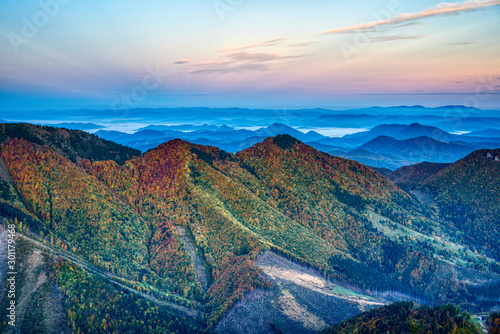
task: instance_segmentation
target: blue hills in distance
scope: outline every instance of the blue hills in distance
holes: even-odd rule
[[[227,125],[217,126],[202,125],[198,126],[178,125],[174,126],[158,125],[147,126],[132,134],[114,131],[100,130],[95,133],[99,137],[138,149],[144,152],[170,140],[178,138],[198,144],[212,146],[234,153],[252,146],[268,138],[281,134],[287,134],[319,150],[330,154],[355,160],[373,167],[381,167],[393,170],[403,166],[426,161],[430,161],[438,163],[447,163],[459,160],[477,149],[500,147],[500,136],[491,137],[451,134],[437,127],[424,125],[418,123],[404,124],[386,124],[378,125],[369,130],[334,138],[325,136],[313,130],[305,133],[287,125],[275,123],[255,130],[243,129],[236,129]],[[479,133],[485,135],[496,133],[492,131]],[[182,131],[176,129],[190,129]]]
[[[444,106],[433,108],[416,105],[414,106],[375,107],[353,109],[333,110],[319,108],[290,110],[233,108],[169,108],[118,110],[55,110],[15,112],[2,111],[2,118],[7,122],[30,122],[35,118],[41,124],[93,132],[99,137],[138,149],[144,152],[172,139],[178,138],[198,144],[215,146],[229,152],[237,152],[252,146],[271,136],[287,134],[321,151],[353,159],[371,166],[393,169],[406,165],[420,162],[426,158],[439,160],[433,162],[452,162],[466,153],[477,149],[500,147],[500,111],[480,109],[457,105]],[[328,137],[322,129],[354,128],[361,131],[339,137]],[[415,138],[430,138],[426,141],[431,147],[422,146],[417,156],[406,153],[418,145]],[[363,146],[381,135],[395,139],[390,146],[381,146],[382,140]],[[427,152],[433,147],[438,148],[436,152]],[[126,133],[121,130],[126,123]]]

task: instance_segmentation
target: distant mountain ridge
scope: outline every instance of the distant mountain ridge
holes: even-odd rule
[[[397,133],[395,137],[398,139],[408,139],[420,137],[427,137],[442,141],[448,142],[456,139],[457,137],[450,134],[436,127],[429,126],[425,126],[418,123],[412,123]]]
[[[158,126],[152,126],[131,134],[116,131],[100,130],[95,133],[105,139],[127,146],[133,146],[143,152],[150,150],[167,141],[177,138],[182,138],[193,143],[218,147],[229,152],[238,152],[262,141],[266,138],[280,133],[291,133],[308,144],[324,152],[338,156],[355,160],[370,166],[394,170],[400,167],[426,161],[440,163],[450,163],[462,158],[473,151],[484,148],[491,149],[500,146],[500,137],[489,137],[497,132],[494,130],[482,133],[487,137],[475,136],[469,134],[453,135],[434,127],[413,123],[409,125],[399,124],[388,124],[377,126],[370,130],[349,135],[339,138],[328,138],[314,131],[304,133],[286,125],[275,123],[268,127],[252,131],[244,129],[236,130],[228,126],[192,125]],[[73,140],[74,145],[79,146],[82,152],[82,145],[86,145],[86,140]],[[72,159],[77,159],[78,154],[72,149],[66,149],[71,155]],[[131,156],[126,154],[126,158],[112,158],[122,163]],[[413,137],[405,140],[395,141],[387,137],[400,138]],[[113,151],[128,149],[118,146]],[[192,129],[182,131],[172,130],[172,128],[185,129]],[[101,159],[110,156],[103,152]],[[83,157],[92,157],[89,152]],[[421,134],[431,136],[414,137]],[[136,150],[133,155],[140,155]]]
[[[311,141],[324,139],[324,136],[314,131],[304,133],[284,124],[274,123],[267,127],[264,127],[254,131],[243,129],[236,130],[226,125],[215,128],[206,126],[196,127],[194,131],[189,132],[185,132],[173,130],[169,127],[154,126],[149,128],[145,128],[133,134],[110,132],[103,130],[97,131],[96,135],[108,140],[113,140],[123,145],[131,146],[146,151],[157,146],[166,141],[177,138],[183,139],[195,143],[211,144],[220,148],[234,153],[249,147],[255,144],[255,138],[265,138],[283,134],[291,135],[303,141]],[[188,128],[184,126],[183,129]]]
[[[467,133],[467,136],[489,137],[500,137],[500,129],[484,129],[486,130],[474,131]]]
[[[334,138],[324,136],[315,131],[310,130],[306,133],[284,124],[275,123],[256,130],[241,129],[237,130],[229,126],[190,125],[164,126],[157,125],[149,126],[132,134],[103,130],[96,132],[97,136],[139,149],[143,152],[150,150],[167,141],[178,138],[197,144],[213,146],[234,153],[250,147],[266,138],[282,134],[288,134],[324,152],[352,159],[376,167],[387,168],[394,170],[402,166],[427,161],[443,163],[455,161],[478,149],[485,148],[493,148],[500,145],[500,137],[478,137],[467,135],[457,135],[451,134],[436,127],[423,125],[418,123],[404,124],[384,124],[376,126],[370,130]],[[388,137],[400,140],[390,142]],[[177,129],[190,129],[181,131]]]
[[[64,123],[47,124],[45,125],[55,127],[64,128],[72,130],[82,130],[86,131],[91,130],[96,130],[105,128],[105,126],[92,123],[72,122],[62,122]]]
[[[419,137],[403,140],[398,140],[394,138],[386,136],[380,136],[359,147],[375,153],[382,153],[389,156],[393,155],[405,158],[412,161],[453,162],[474,151],[474,147],[470,146],[466,143],[446,142],[427,137]]]

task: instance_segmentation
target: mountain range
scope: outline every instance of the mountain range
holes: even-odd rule
[[[235,153],[250,147],[270,136],[288,134],[315,148],[327,153],[355,159],[363,163],[370,163],[372,167],[386,168],[394,170],[400,167],[425,161],[430,152],[420,152],[417,156],[397,155],[390,152],[370,151],[359,147],[379,136],[387,136],[402,140],[425,137],[441,141],[440,150],[444,155],[438,162],[451,163],[475,150],[487,148],[491,149],[499,146],[499,135],[496,129],[500,127],[500,118],[497,110],[483,110],[471,107],[452,105],[430,108],[417,105],[411,106],[377,107],[341,110],[315,109],[276,110],[271,109],[217,108],[172,108],[117,110],[47,110],[18,112],[2,111],[2,117],[6,122],[17,123],[21,121],[31,122],[34,118],[41,124],[98,132],[98,136],[145,152],[167,141],[178,138],[201,145],[214,146],[229,152]],[[457,145],[464,145],[462,155],[457,154]],[[140,133],[144,130],[159,131]],[[415,143],[408,142],[413,148]]]
[[[474,148],[465,143],[446,142],[434,139],[430,137],[418,137],[409,139],[401,140],[386,136],[380,136],[360,146],[359,148],[365,150],[385,156],[393,159],[396,158],[406,159],[413,162],[420,161],[445,162],[455,161],[465,156],[474,151]]]
[[[316,332],[364,311],[396,301],[409,299],[428,305],[452,302],[472,311],[495,307],[499,303],[500,275],[498,241],[498,200],[499,150],[476,151],[436,172],[428,172],[413,185],[405,184],[405,189],[416,189],[434,200],[428,205],[365,165],[320,151],[287,134],[272,136],[234,154],[213,146],[205,146],[179,139],[170,140],[142,154],[136,151],[79,131],[20,124],[3,125],[0,170],[1,184],[0,213],[16,228],[20,242],[19,262],[25,269],[19,282],[19,319],[45,330],[54,324],[83,332],[113,331],[182,332]],[[253,134],[262,136],[286,129],[278,124]],[[232,132],[225,127],[214,130],[203,130],[222,137]],[[45,315],[53,307],[61,310],[49,323]],[[315,132],[301,136],[319,138]],[[146,129],[148,135],[162,131]],[[81,149],[81,141],[92,149]]]
[[[197,127],[178,126],[172,127],[155,125],[146,127],[132,134],[114,131],[102,130],[97,131],[96,135],[104,139],[115,141],[120,144],[136,148],[144,152],[169,140],[180,138],[197,144],[215,146],[226,151],[234,153],[252,146],[267,138],[281,134],[288,134],[319,150],[330,154],[355,160],[373,167],[382,167],[394,170],[402,166],[425,161],[444,163],[450,163],[462,158],[474,151],[483,148],[494,148],[500,145],[500,137],[491,137],[464,135],[454,135],[435,127],[413,123],[409,125],[401,124],[385,124],[377,126],[369,130],[334,138],[324,136],[312,130],[304,133],[286,125],[276,123],[269,126],[254,130],[242,129],[234,129],[225,125],[215,128],[204,125]],[[189,129],[189,131],[179,131],[178,128]],[[483,134],[495,134],[491,131]]]
[[[314,131],[304,133],[293,128],[282,124],[274,123],[267,127],[261,128],[253,131],[245,129],[236,130],[226,125],[213,129],[206,126],[201,126],[195,130],[191,131],[186,131],[174,130],[170,127],[166,126],[150,126],[141,129],[133,134],[129,134],[116,131],[100,130],[95,133],[99,137],[146,151],[157,146],[162,143],[172,139],[180,138],[195,143],[216,146],[230,152],[235,152],[249,147],[258,142],[262,141],[266,138],[282,134],[288,134],[307,142],[326,138],[326,137]],[[173,126],[174,129],[179,129],[179,126]]]

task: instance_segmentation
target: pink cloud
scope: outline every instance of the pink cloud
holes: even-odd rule
[[[371,21],[371,22],[348,26],[348,27],[341,28],[324,31],[323,34],[351,33],[382,26],[386,26],[409,22],[429,17],[442,15],[457,14],[464,11],[470,11],[497,5],[500,5],[500,0],[471,0],[458,3],[441,3],[435,6],[416,13],[403,13],[395,16],[388,20]]]
[[[221,51],[226,52],[231,52],[245,50],[254,48],[265,47],[269,47],[279,45],[283,43],[283,42],[287,40],[287,38],[278,38],[274,39],[261,42],[256,43],[252,43],[245,45],[237,47],[226,47],[222,49],[221,50]]]
[[[272,65],[277,61],[307,56],[306,55],[292,56],[288,56],[277,53],[258,53],[241,51],[243,52],[235,52],[224,55],[224,61],[211,61],[202,63],[194,64],[197,69],[191,72],[193,74],[212,74],[217,73],[222,74],[255,71],[261,72],[270,70]]]

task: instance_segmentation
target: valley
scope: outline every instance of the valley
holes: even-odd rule
[[[205,291],[208,289],[209,283],[209,274],[201,257],[197,252],[196,248],[191,239],[187,234],[186,230],[180,226],[176,226],[176,230],[184,244],[188,252],[191,257],[196,275],[197,280],[199,281]]]
[[[311,269],[306,268],[283,258],[271,252],[267,251],[260,256],[256,264],[262,271],[264,276],[273,284],[274,288],[270,290],[257,289],[250,292],[230,310],[215,328],[215,333],[225,333],[229,332],[238,333],[274,333],[273,328],[279,328],[282,332],[293,333],[314,333],[344,319],[373,308],[389,303],[388,299],[377,297],[372,297],[358,293],[327,280],[320,274]]]
[[[369,220],[371,221],[374,227],[386,236],[392,239],[406,238],[417,243],[420,243],[426,245],[423,247],[431,247],[435,248],[436,256],[456,264],[465,265],[469,262],[481,262],[485,261],[491,263],[495,263],[495,260],[484,255],[480,256],[462,245],[453,242],[448,239],[444,239],[438,236],[428,236],[411,229],[411,228],[394,222],[387,218],[375,213],[375,212],[368,211]]]

